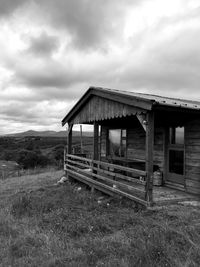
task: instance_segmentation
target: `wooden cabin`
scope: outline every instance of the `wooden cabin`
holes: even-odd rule
[[[131,92],[95,87],[90,87],[65,117],[62,121],[62,125],[68,124],[68,146],[65,155],[65,162],[64,167],[67,175],[92,187],[110,194],[116,194],[127,197],[146,205],[151,205],[155,202],[156,196],[162,199],[163,194],[168,196],[172,192],[175,200],[185,199],[189,199],[200,195],[200,102],[188,100],[176,99],[154,95]],[[94,126],[93,149],[93,153],[89,155],[82,154],[78,155],[72,154],[72,129],[74,124],[91,124]],[[156,183],[159,179],[160,183]]]

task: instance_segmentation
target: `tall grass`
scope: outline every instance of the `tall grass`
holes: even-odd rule
[[[200,266],[200,212],[197,208],[178,205],[165,208],[158,211],[152,210],[145,210],[128,200],[111,199],[105,196],[99,205],[98,198],[103,195],[99,193],[92,194],[87,189],[81,186],[81,190],[77,190],[80,185],[68,183],[64,185],[54,186],[55,180],[51,177],[48,183],[43,184],[33,190],[26,190],[26,184],[23,191],[15,193],[0,200],[5,204],[0,213],[0,238],[4,245],[0,245],[1,256],[0,261],[1,266],[92,266],[196,266]]]

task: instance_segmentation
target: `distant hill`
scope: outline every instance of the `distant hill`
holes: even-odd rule
[[[47,137],[66,137],[67,135],[67,131],[57,131],[59,132],[53,131],[40,131],[28,130],[28,131],[17,133],[9,134],[5,136],[18,137],[34,136]],[[83,132],[83,136],[85,136],[89,137],[93,136],[93,132]],[[80,132],[76,131],[73,131],[73,136],[80,136]]]

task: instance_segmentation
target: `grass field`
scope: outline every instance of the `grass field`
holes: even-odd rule
[[[55,185],[56,181],[62,176],[62,170],[35,175],[8,179],[0,182],[0,266],[25,266],[47,266],[51,267],[76,266],[118,266],[122,267],[131,266],[200,266],[200,209],[195,207],[176,205],[158,210],[143,210],[132,202],[123,200],[115,200],[105,197],[99,201],[100,193],[91,194],[89,190],[76,184]]]

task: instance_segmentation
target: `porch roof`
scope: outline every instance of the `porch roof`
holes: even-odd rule
[[[117,103],[122,105],[112,110],[112,114],[104,113],[107,115],[102,115],[102,110],[98,109],[98,106],[95,107],[97,111],[99,111],[100,116],[95,116],[94,112],[92,112],[92,116],[86,121],[93,121],[101,119],[105,119],[125,116],[133,114],[138,114],[145,113],[149,110],[156,108],[172,108],[179,109],[183,110],[200,111],[200,101],[187,100],[160,96],[156,95],[140,93],[105,88],[97,87],[90,87],[86,92],[69,112],[62,120],[63,127],[67,122],[71,122],[82,123],[86,122],[84,117],[80,116],[80,112],[92,97],[97,97],[106,101],[106,99],[110,103]],[[103,105],[101,101],[94,104]],[[91,106],[86,109],[90,110]],[[117,113],[116,116],[113,113]]]

